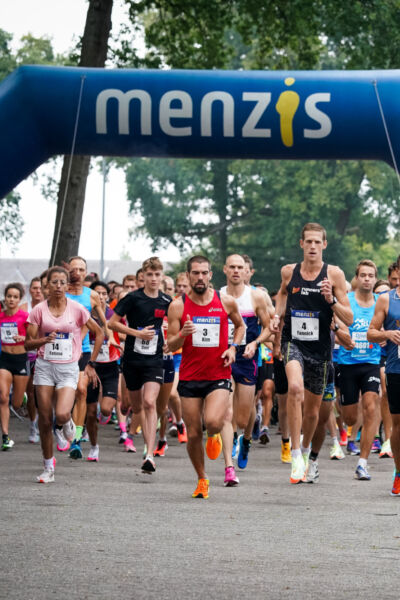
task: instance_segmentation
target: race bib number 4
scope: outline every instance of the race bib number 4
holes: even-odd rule
[[[72,349],[73,333],[62,333],[58,332],[54,340],[45,344],[44,355],[44,360],[55,361],[72,361]]]
[[[228,345],[231,345],[233,342],[235,325],[229,320],[228,321]],[[241,346],[245,346],[246,344],[246,334],[247,328],[245,324],[245,332],[243,337],[239,344]]]
[[[291,309],[291,334],[293,340],[306,341],[319,341],[319,311],[309,311],[297,310]]]
[[[158,338],[159,332],[157,331],[152,339],[148,340],[145,340],[137,337],[135,338],[134,351],[140,354],[145,355],[155,355],[157,351],[158,342]],[[144,328],[138,327],[138,331]]]
[[[192,336],[192,345],[195,347],[218,347],[220,340],[220,317],[193,317],[192,321],[196,327],[196,331]]]
[[[18,336],[18,328],[17,323],[13,322],[7,322],[1,324],[1,342],[5,344],[15,344],[14,336]]]

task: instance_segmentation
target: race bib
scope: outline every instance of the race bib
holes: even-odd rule
[[[291,309],[291,334],[293,340],[306,341],[319,341],[319,311],[311,311],[297,310]]]
[[[1,342],[5,344],[15,344],[14,336],[18,336],[18,328],[17,323],[13,322],[7,322],[1,324]]]
[[[103,342],[95,362],[110,362],[110,354],[109,350],[108,341],[107,340],[103,340]],[[91,353],[93,353],[94,347],[94,343],[91,343],[90,346]]]
[[[228,345],[232,345],[234,336],[234,331],[235,327],[231,320],[228,320]],[[245,332],[243,337],[239,344],[241,346],[247,345],[246,344],[246,337],[247,327],[245,324]]]
[[[72,361],[72,349],[73,333],[57,333],[55,340],[52,342],[45,343],[44,358],[45,360],[54,361]]]
[[[353,331],[351,335],[352,340],[355,344],[355,348],[351,352],[351,356],[354,358],[365,357],[369,348],[369,343],[367,340],[367,331]]]
[[[196,332],[192,336],[192,345],[195,347],[218,347],[220,339],[220,317],[193,317],[192,321],[196,328]]]
[[[137,337],[135,338],[134,351],[140,354],[145,355],[155,355],[157,351],[159,332],[157,331],[152,339],[148,340],[144,340]],[[136,328],[139,330],[144,329],[141,327]]]

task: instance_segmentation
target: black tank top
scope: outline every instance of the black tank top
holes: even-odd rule
[[[321,271],[314,281],[303,280],[300,272],[301,264],[297,263],[295,267],[290,281],[287,287],[288,293],[287,304],[282,335],[282,343],[294,341],[296,345],[304,354],[323,361],[331,359],[331,340],[330,329],[333,313],[332,309],[321,294],[321,282],[327,275],[328,264],[324,262]]]

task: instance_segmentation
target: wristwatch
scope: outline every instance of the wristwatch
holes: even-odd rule
[[[87,364],[88,365],[92,367],[93,369],[95,366],[95,365],[94,361],[90,360],[89,360]]]
[[[334,297],[333,296],[333,300],[330,304],[329,302],[328,304],[330,307],[337,303],[337,299]]]
[[[237,349],[239,346],[239,344],[235,343],[231,343],[231,347],[234,347],[237,351]]]

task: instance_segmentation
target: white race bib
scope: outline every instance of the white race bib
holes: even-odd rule
[[[367,331],[353,331],[351,336],[354,343],[355,341],[355,348],[350,352],[354,358],[362,356],[366,354],[369,347],[369,343],[367,340]]]
[[[54,361],[71,361],[72,357],[72,349],[73,333],[57,333],[55,340],[52,342],[45,343],[44,358],[45,360]]]
[[[293,340],[306,341],[319,341],[319,311],[311,311],[297,310],[291,309],[291,334]]]
[[[1,342],[5,344],[15,344],[14,336],[18,336],[18,328],[17,323],[13,322],[6,322],[1,324]]]
[[[228,320],[228,345],[230,346],[233,342],[234,335],[234,331],[235,327],[231,320]],[[246,337],[247,327],[245,324],[245,332],[243,337],[239,344],[241,346],[245,346],[246,344]]]
[[[158,330],[152,339],[148,340],[144,340],[137,337],[135,338],[134,351],[140,354],[145,355],[155,355],[157,351],[158,339]],[[140,330],[144,328],[138,327],[137,329]]]
[[[192,343],[193,347],[218,347],[220,339],[220,317],[193,317],[192,321],[196,327],[196,331],[192,336]]]
[[[103,340],[103,342],[95,362],[110,362],[110,354],[109,350],[108,341],[107,340]],[[94,343],[90,344],[91,353],[93,353],[94,347]]]

